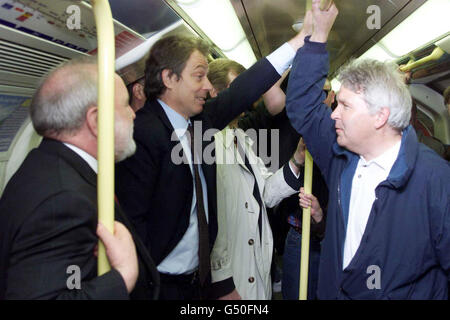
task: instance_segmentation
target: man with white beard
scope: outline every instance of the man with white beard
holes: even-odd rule
[[[98,168],[97,157],[98,114],[97,97],[98,66],[92,60],[76,60],[63,65],[49,74],[36,91],[30,107],[30,114],[34,128],[44,138],[39,147],[31,151],[19,169],[9,182],[0,201],[0,299],[126,299],[130,298],[151,299],[157,295],[159,278],[152,260],[117,204],[115,210],[115,230],[114,236],[102,225],[97,223],[97,199],[96,176]],[[115,75],[115,160],[120,161],[132,155],[136,148],[133,138],[133,121],[136,116],[128,104],[128,93],[120,76]],[[97,234],[105,245],[112,270],[97,278],[97,259],[94,253],[98,241]]]

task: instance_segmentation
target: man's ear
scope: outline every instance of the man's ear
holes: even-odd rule
[[[91,134],[97,137],[98,133],[98,127],[97,123],[98,117],[98,107],[96,106],[91,106],[93,107],[89,107],[86,114],[86,124]]]
[[[142,100],[146,99],[146,97],[144,91],[144,86],[142,84],[138,83],[137,83],[135,84],[134,84],[132,89],[133,93],[133,94],[137,99]]]
[[[218,93],[218,92],[213,86],[212,89],[209,90],[209,93],[212,98],[213,98],[217,97]]]
[[[386,125],[390,115],[390,109],[387,107],[383,107],[377,112],[375,122],[375,128],[378,129],[382,128],[385,124]]]
[[[179,80],[177,76],[168,69],[164,69],[161,74],[162,80],[167,89],[172,89],[178,80]]]

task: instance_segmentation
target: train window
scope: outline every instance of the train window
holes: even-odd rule
[[[434,121],[433,116],[423,110],[426,110],[424,106],[417,106],[416,110],[416,114],[414,115],[414,111],[412,116],[416,116],[415,117],[415,128],[418,132],[420,130],[425,135],[430,136],[434,136]]]

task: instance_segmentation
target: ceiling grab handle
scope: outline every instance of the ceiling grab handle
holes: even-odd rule
[[[400,67],[400,70],[404,72],[411,71],[411,70],[420,66],[430,61],[434,61],[439,59],[444,55],[444,51],[440,47],[436,47],[431,54],[414,62],[409,61],[407,65]]]
[[[114,233],[114,97],[115,81],[114,77],[115,47],[114,29],[111,11],[109,4],[107,0],[93,0],[92,5],[96,22],[98,45],[98,151],[98,175],[97,179],[98,215],[99,221],[112,233]],[[111,269],[103,244],[99,239],[98,252],[98,275],[102,275]]]

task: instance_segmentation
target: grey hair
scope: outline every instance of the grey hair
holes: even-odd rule
[[[363,59],[361,60],[352,60],[339,71],[338,79],[341,83],[341,85],[355,92],[360,92],[368,107],[370,114],[374,114],[379,111],[382,107],[386,107],[390,109],[390,114],[387,122],[389,126],[398,130],[402,130],[409,125],[411,114],[412,98],[403,77],[397,69],[399,67],[394,63],[387,63],[369,59]]]
[[[97,78],[97,64],[95,59],[88,57],[70,61],[63,64],[49,73],[42,81],[34,95],[30,107],[30,116],[34,127],[37,133],[43,136],[51,136],[65,134],[74,134],[81,128],[85,121],[86,112],[90,106],[97,105]]]

